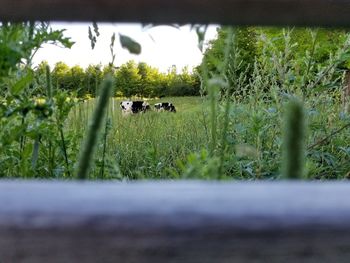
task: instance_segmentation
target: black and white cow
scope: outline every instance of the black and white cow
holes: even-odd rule
[[[120,104],[121,109],[123,114],[130,114],[143,113],[150,109],[150,107],[148,103],[143,101],[122,101]]]
[[[154,106],[157,112],[158,111],[163,111],[176,112],[175,106],[172,103],[168,102],[164,102],[160,103],[156,103]]]

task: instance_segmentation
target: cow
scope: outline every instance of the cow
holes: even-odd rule
[[[122,101],[121,103],[120,101],[120,106],[124,115],[129,114],[143,113],[150,109],[150,107],[148,103],[143,101]]]
[[[163,103],[158,103],[154,104],[154,106],[156,110],[156,111],[160,112],[161,111],[165,111],[174,112],[175,114],[176,110],[175,107],[172,103],[168,102],[161,102]]]

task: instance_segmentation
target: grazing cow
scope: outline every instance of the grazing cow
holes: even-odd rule
[[[161,102],[163,103],[158,103],[154,105],[154,106],[157,112],[158,111],[165,111],[174,112],[175,114],[176,110],[175,107],[172,103],[168,102]]]
[[[143,113],[150,109],[150,107],[148,103],[143,101],[122,101],[120,104],[121,109],[123,114],[130,114]]]

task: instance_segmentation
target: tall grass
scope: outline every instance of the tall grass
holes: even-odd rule
[[[123,117],[120,110],[115,106],[113,111],[113,102],[109,106],[109,114],[111,121],[105,149],[102,138],[98,143],[94,161],[95,165],[90,174],[90,178],[99,178],[103,152],[105,151],[105,178],[114,178],[124,180],[147,179],[171,179],[188,178],[217,179],[221,165],[221,179],[269,179],[280,178],[280,168],[282,164],[283,135],[283,124],[285,116],[285,107],[280,107],[275,103],[260,101],[251,104],[250,99],[245,102],[234,103],[228,113],[227,135],[225,139],[225,149],[221,164],[220,155],[210,156],[209,151],[210,130],[206,130],[210,108],[210,101],[195,97],[184,98],[166,98],[177,106],[177,114],[151,112],[133,116]],[[347,129],[335,135],[326,143],[318,146],[307,152],[307,160],[304,174],[308,179],[319,178],[323,179],[338,178],[346,178],[350,169],[350,158],[348,146],[350,133]],[[324,95],[308,100],[305,106],[305,113],[308,119],[308,131],[305,138],[305,145],[312,145],[318,138],[322,138],[338,127],[347,123],[348,119],[342,117],[342,108],[337,99]],[[91,100],[80,105],[72,111],[66,128],[71,132],[81,131],[78,139],[82,137],[83,132],[88,126],[85,118],[80,118],[78,112],[91,112],[95,101]],[[226,103],[218,103],[218,120],[217,133],[221,132],[223,118],[225,118]],[[119,100],[115,99],[114,104],[119,106]],[[148,101],[152,103],[157,101]]]
[[[52,105],[47,102],[40,112],[23,117],[1,118],[2,129],[0,144],[6,146],[0,154],[0,170],[2,176],[7,177],[74,178],[70,172],[76,167],[81,145],[85,145],[79,167],[79,178],[132,180],[139,179],[174,179],[185,178],[208,179],[277,179],[282,177],[281,168],[283,161],[283,145],[288,145],[285,177],[316,179],[341,179],[350,177],[350,132],[348,128],[350,117],[341,102],[341,74],[335,70],[348,50],[350,36],[328,62],[321,66],[316,67],[311,53],[300,60],[293,59],[293,44],[290,39],[290,28],[283,32],[284,51],[277,51],[272,40],[266,39],[262,48],[261,60],[254,62],[251,79],[246,81],[243,70],[239,72],[239,51],[232,46],[234,39],[234,29],[228,36],[224,61],[219,62],[219,75],[211,75],[204,66],[202,73],[203,97],[165,98],[161,101],[171,101],[177,107],[177,113],[161,112],[152,112],[123,117],[119,105],[120,99],[111,99],[107,109],[107,117],[103,131],[100,135],[96,126],[101,126],[104,106],[106,101],[97,105],[94,99],[72,103],[67,94],[52,94],[51,90],[47,91],[49,100],[54,96]],[[286,106],[297,97],[303,105],[303,111],[297,107],[287,122],[285,133],[282,128],[287,115]],[[317,33],[312,32],[313,48],[317,46]],[[302,111],[308,124],[304,128],[301,119]],[[93,127],[89,128],[90,119],[100,122]],[[48,109],[53,109],[53,115],[42,115]],[[233,85],[229,86],[228,78],[234,78]],[[306,71],[300,71],[300,65],[305,65]],[[160,100],[149,100],[150,105]],[[101,111],[93,113],[96,106]],[[326,89],[332,83],[332,90]],[[295,148],[294,142],[301,146]],[[29,156],[35,163],[28,161]],[[226,70],[233,70],[229,75]],[[334,88],[334,82],[339,86]],[[50,88],[49,77],[47,83]],[[234,52],[229,52],[232,47]]]
[[[185,160],[188,155],[193,151],[199,151],[207,142],[206,137],[202,128],[200,112],[202,106],[200,103],[200,98],[192,97],[184,98],[171,98],[170,100],[176,105],[178,113],[177,114],[165,112],[161,113],[151,112],[144,114],[123,117],[120,110],[119,105],[120,100],[116,100],[109,105],[110,127],[106,137],[107,143],[103,143],[104,137],[97,145],[97,149],[95,162],[96,166],[90,175],[91,178],[99,178],[99,168],[102,164],[103,154],[105,151],[105,178],[118,178],[122,177],[128,179],[155,178],[173,178],[171,170],[175,167],[178,160]],[[83,132],[87,127],[86,122],[87,114],[80,115],[79,112],[90,112],[95,102],[91,101],[82,104],[73,110],[70,116],[68,124],[69,132],[74,132],[81,131],[76,137],[81,137]],[[118,106],[113,109],[113,104]],[[148,101],[152,103],[155,101]]]
[[[91,123],[88,130],[86,139],[84,142],[80,157],[78,164],[77,173],[77,177],[80,179],[87,179],[88,175],[97,141],[102,122],[104,118],[104,115],[108,106],[108,103],[112,88],[112,80],[109,76],[102,84],[101,93],[97,104],[94,113],[92,120],[91,118]]]
[[[285,115],[285,104],[289,99],[282,99],[277,102],[247,97],[245,101],[233,101],[229,111],[223,156],[221,156],[221,139],[217,145],[218,152],[211,156],[209,150],[211,137],[210,122],[210,101],[199,97],[186,97],[184,98],[166,98],[165,100],[174,102],[178,113],[164,113],[149,112],[142,114],[123,117],[119,105],[120,100],[114,99],[108,106],[108,114],[110,121],[108,132],[97,137],[94,158],[88,162],[91,168],[87,178],[94,179],[101,178],[101,169],[103,169],[103,179],[133,180],[138,179],[178,179],[182,178],[217,179],[220,174],[221,179],[280,179],[280,168],[282,164],[283,126]],[[306,151],[305,177],[309,179],[339,179],[348,177],[350,169],[350,131],[346,128],[334,134],[322,143],[317,143],[349,122],[349,116],[345,114],[337,96],[330,97],[328,93],[310,98],[304,102],[305,115],[308,120],[305,146],[315,145]],[[52,132],[48,134],[52,140],[52,156],[55,161],[52,165],[52,171],[44,169],[49,163],[47,147],[41,147],[38,153],[36,173],[14,173],[16,158],[7,158],[18,146],[8,147],[1,154],[1,174],[6,177],[21,176],[44,178],[52,178],[52,172],[55,178],[73,178],[69,171],[73,170],[82,144],[89,126],[89,121],[96,103],[95,99],[75,104],[63,126],[64,137],[69,170],[62,150],[62,142],[60,137],[54,138]],[[226,116],[226,102],[218,102],[218,117],[216,132],[221,134]],[[30,156],[34,140],[27,137],[22,156]],[[48,138],[45,132],[41,132],[43,139],[40,143],[45,146]],[[23,162],[21,171],[25,171],[28,162]]]

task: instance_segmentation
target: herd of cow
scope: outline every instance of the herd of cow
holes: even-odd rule
[[[123,115],[141,113],[143,113],[149,110],[151,110],[150,104],[144,101],[123,101],[119,103],[122,110]],[[159,112],[163,111],[174,112],[175,114],[176,110],[175,107],[172,103],[168,102],[160,102],[162,103],[158,103],[154,104],[154,107],[155,111]]]

